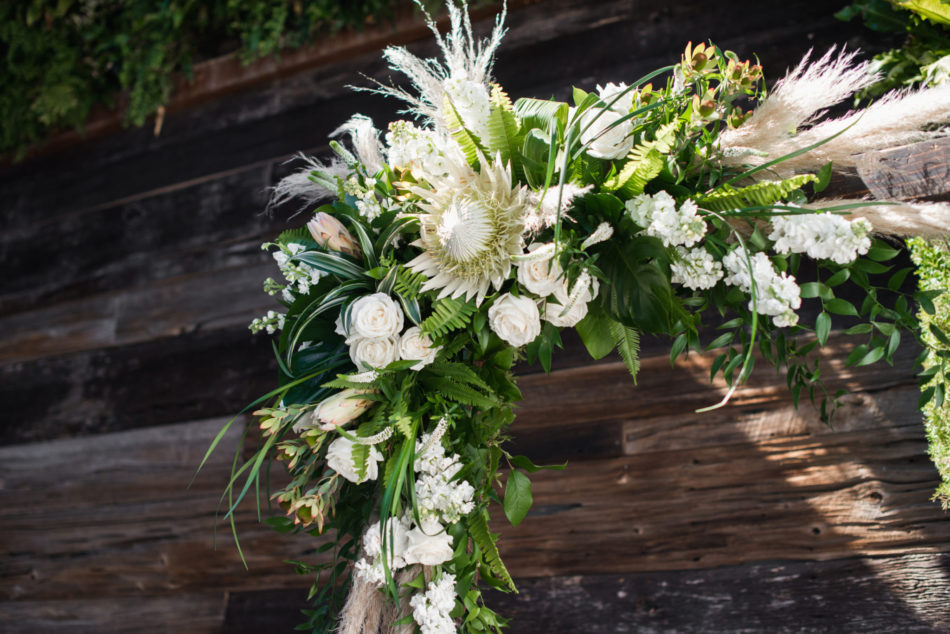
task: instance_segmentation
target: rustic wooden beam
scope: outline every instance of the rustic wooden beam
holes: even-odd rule
[[[855,169],[843,174],[836,174],[828,188],[822,193],[823,197],[859,198],[867,196],[879,200],[910,200],[943,201],[950,200],[950,136],[937,139],[860,155],[857,159]]]

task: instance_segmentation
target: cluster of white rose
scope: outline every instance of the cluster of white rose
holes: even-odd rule
[[[541,244],[533,243],[528,248],[528,252],[518,258],[517,278],[522,288],[529,293],[536,295],[537,299],[524,295],[517,296],[507,293],[500,296],[488,310],[489,327],[503,340],[516,347],[530,343],[541,333],[541,319],[560,327],[573,327],[587,315],[589,303],[595,299],[599,291],[599,282],[584,271],[571,286],[555,256],[556,252],[554,243]],[[539,310],[539,299],[542,306]]]
[[[743,292],[751,294],[754,279],[756,297],[754,303],[750,296],[749,309],[757,311],[759,314],[772,316],[776,326],[783,327],[795,325],[798,321],[798,315],[793,311],[801,306],[800,290],[794,277],[783,272],[779,273],[775,270],[771,261],[765,253],[757,253],[750,255],[752,269],[751,276],[745,252],[741,249],[734,249],[723,258],[723,264],[728,274],[724,283],[738,287]]]
[[[631,217],[637,225],[644,228],[646,234],[661,239],[665,246],[681,245],[687,247],[691,247],[701,240],[706,233],[707,229],[705,222],[698,214],[698,206],[691,200],[687,199],[677,208],[675,200],[664,190],[654,195],[642,194],[626,201],[625,205]]]
[[[703,290],[711,288],[723,277],[723,265],[718,261],[703,247],[698,247],[690,249],[677,245],[674,252],[674,257],[671,262],[671,282],[681,284],[687,288],[694,290]]]
[[[419,370],[433,362],[441,347],[433,346],[431,339],[415,326],[409,328],[400,334],[404,324],[404,314],[398,303],[385,293],[376,293],[359,298],[351,305],[346,320],[342,314],[337,324],[337,332],[346,337],[351,359],[359,370],[381,369],[397,360],[412,360],[419,361],[410,369]]]
[[[443,419],[434,433],[424,435],[416,442],[416,455],[414,469],[418,475],[415,484],[417,505],[422,519],[432,518],[445,524],[453,524],[474,509],[474,489],[470,483],[465,480],[453,480],[463,466],[457,453],[447,456],[440,439],[445,429],[445,420]]]
[[[870,234],[872,227],[866,219],[860,218],[850,221],[837,214],[827,212],[818,214],[801,214],[774,216],[771,220],[773,231],[768,238],[775,242],[775,250],[779,253],[793,252],[806,254],[814,259],[829,259],[839,264],[846,264],[854,261],[859,254],[866,254],[871,245]]]
[[[457,630],[450,613],[454,607],[456,598],[455,587],[456,579],[454,575],[446,573],[437,581],[430,582],[427,586],[426,592],[417,594],[410,599],[410,605],[413,609],[413,618],[420,627],[422,634],[454,634]]]

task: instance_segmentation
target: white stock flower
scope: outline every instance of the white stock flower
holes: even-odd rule
[[[395,336],[387,337],[359,338],[352,341],[349,348],[349,355],[354,364],[361,370],[381,369],[399,359],[399,339]]]
[[[347,343],[357,338],[391,337],[399,334],[403,327],[404,319],[403,313],[397,302],[384,293],[375,293],[360,298],[353,303],[349,311],[348,336]]]
[[[408,329],[402,334],[398,345],[400,358],[404,360],[416,360],[420,362],[414,365],[409,368],[417,371],[430,364],[434,361],[439,350],[441,350],[441,346],[433,346],[433,342],[428,335],[424,335],[419,327],[414,326]]]
[[[773,316],[773,322],[780,327],[795,325],[799,318],[793,311],[801,306],[800,290],[793,277],[783,273],[777,273],[767,255],[760,252],[751,256],[752,272],[750,277],[748,262],[742,249],[736,249],[725,255],[722,262],[728,275],[724,280],[726,284],[736,286],[745,293],[750,294],[749,309],[756,310],[759,314]],[[756,296],[754,304],[751,297],[753,279],[755,284]]]
[[[616,111],[593,107],[582,112],[578,123],[581,143],[586,144],[592,141],[591,145],[586,150],[588,154],[596,158],[607,159],[619,159],[625,157],[633,147],[634,139],[632,135],[633,127],[629,120],[623,121],[609,130],[607,129],[623,116]],[[571,121],[576,117],[573,108],[570,115]]]
[[[704,248],[700,247],[688,249],[677,245],[675,252],[675,256],[671,261],[671,282],[681,284],[692,290],[703,290],[711,288],[723,277],[723,268],[721,263],[715,260],[711,254]]]
[[[421,634],[455,634],[457,630],[454,622],[450,615],[455,605],[456,599],[455,586],[457,577],[446,572],[438,581],[429,582],[425,592],[418,592],[411,598],[409,603],[413,610],[413,618],[420,628]]]
[[[866,219],[860,218],[850,221],[836,214],[825,212],[775,216],[770,219],[774,231],[767,237],[775,242],[775,251],[779,253],[793,252],[806,254],[814,259],[829,259],[839,264],[846,264],[854,261],[859,254],[866,254],[871,245],[869,234],[872,226]]]
[[[503,340],[515,347],[519,347],[533,341],[541,333],[540,313],[534,300],[524,296],[519,297],[506,293],[497,299],[489,309],[488,314],[490,328]]]
[[[545,302],[543,319],[558,327],[573,327],[587,316],[589,302],[596,298],[599,291],[599,281],[586,273],[582,273],[575,282],[573,289],[568,289],[569,282],[565,277],[554,293],[556,302]]]
[[[448,175],[449,169],[444,148],[455,144],[454,140],[443,137],[434,131],[418,127],[407,121],[396,121],[389,124],[389,131],[386,135],[389,162],[394,168],[408,170],[419,179],[427,180],[431,177],[443,177]]]
[[[451,559],[453,554],[452,537],[447,533],[439,522],[431,518],[422,520],[422,525],[414,528],[407,533],[407,547],[403,556],[407,564],[421,564],[427,566],[434,566],[445,562]]]
[[[373,446],[369,445],[369,453],[366,464],[365,476],[361,479],[354,464],[353,453],[354,443],[345,437],[341,436],[329,444],[326,458],[327,466],[348,481],[358,484],[370,480],[375,480],[378,476],[378,462],[383,460],[382,454]]]
[[[616,84],[611,82],[603,86],[597,85],[597,89],[598,95],[605,105],[609,104],[613,100],[622,92],[628,88],[627,84],[623,82]],[[635,89],[631,89],[624,94],[611,106],[611,110],[615,111],[623,115],[628,114],[633,108]]]
[[[517,280],[526,290],[537,295],[542,298],[546,297],[555,291],[561,284],[560,279],[563,272],[559,263],[554,257],[555,251],[553,243],[544,244],[538,243],[532,243],[528,248],[528,252],[533,253],[541,249],[545,250],[546,256],[528,259],[517,264]]]
[[[625,205],[631,217],[639,226],[644,227],[644,233],[662,240],[664,246],[680,245],[690,247],[694,245],[702,239],[707,229],[705,222],[698,214],[698,206],[691,200],[687,199],[677,209],[675,201],[668,193],[662,191],[654,195],[642,194],[626,201]]]

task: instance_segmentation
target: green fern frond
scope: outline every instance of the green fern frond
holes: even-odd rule
[[[640,346],[639,333],[636,329],[628,327],[616,321],[611,321],[609,328],[611,336],[616,342],[617,349],[628,370],[633,378],[635,385],[640,366],[639,359]]]
[[[628,154],[626,162],[618,174],[604,184],[605,188],[619,192],[627,196],[635,196],[643,193],[645,186],[660,173],[664,165],[664,155],[669,152],[675,139],[676,123],[672,122],[659,128],[653,141],[648,141],[635,145]]]
[[[396,274],[393,290],[398,294],[405,298],[410,300],[418,298],[421,287],[428,278],[425,274],[414,272],[403,266],[396,267]]]
[[[441,397],[466,405],[482,409],[489,409],[498,406],[497,399],[481,392],[464,383],[460,383],[445,377],[438,377],[425,381],[426,385],[438,392]]]
[[[291,243],[314,242],[313,238],[306,226],[296,228],[283,231],[277,238],[275,242],[285,246]]]
[[[697,201],[702,207],[715,211],[725,211],[753,206],[769,206],[785,199],[794,191],[809,183],[818,182],[818,177],[813,174],[800,174],[784,180],[776,181],[764,181],[740,188],[734,188],[728,185],[724,185]]]
[[[513,112],[514,108],[510,98],[498,83],[492,83],[491,86],[490,99],[490,103],[495,106],[499,107],[508,112]]]
[[[412,418],[403,414],[397,414],[392,415],[391,421],[394,427],[407,438],[411,438],[413,435]]]
[[[452,379],[474,386],[477,388],[490,393],[492,391],[489,385],[470,367],[464,364],[440,361],[436,361],[425,369],[441,377]]]
[[[494,536],[490,533],[487,522],[488,518],[486,510],[479,510],[469,516],[468,521],[469,531],[475,543],[481,551],[486,564],[499,581],[504,583],[514,592],[518,592],[511,576],[501,559]]]
[[[444,107],[441,113],[445,116],[447,128],[450,134],[459,144],[464,153],[469,164],[473,166],[477,166],[479,153],[485,156],[485,150],[483,145],[481,139],[468,129],[464,124],[461,117],[447,95],[444,97]]]
[[[443,336],[449,332],[463,328],[468,325],[477,309],[474,303],[459,299],[449,298],[442,298],[432,305],[433,313],[422,322],[421,329],[424,334],[431,336]]]

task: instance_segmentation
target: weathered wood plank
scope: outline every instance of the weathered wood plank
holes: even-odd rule
[[[126,291],[96,295],[36,310],[0,318],[0,328],[5,333],[0,345],[0,363],[9,364],[58,355],[142,342],[199,330],[210,331],[247,324],[254,318],[275,307],[273,298],[258,290],[263,280],[274,273],[273,263],[265,261],[257,264],[166,279],[154,284]]]
[[[950,545],[950,524],[929,497],[937,481],[916,412],[904,412],[882,427],[873,417],[847,431],[815,435],[774,435],[766,440],[740,442],[733,434],[724,445],[655,450],[621,457],[572,462],[567,471],[533,475],[535,506],[531,520],[514,529],[497,521],[503,554],[515,575],[530,576],[692,569],[778,559],[821,560],[866,555],[942,552]],[[222,420],[0,448],[0,596],[7,600],[48,600],[92,595],[119,596],[264,587],[294,587],[299,581],[283,559],[312,559],[317,540],[274,535],[254,522],[253,507],[238,512],[242,541],[252,572],[245,574],[225,533],[220,551],[210,551],[212,523],[236,438],[233,434],[189,492],[183,489]],[[572,433],[572,428],[552,425],[549,434]]]
[[[137,598],[102,598],[91,596],[76,600],[14,601],[0,601],[0,625],[6,634],[38,634],[50,632],[72,634],[108,633],[113,634],[166,634],[172,632],[185,632],[189,634],[217,634],[221,631],[227,599],[226,592],[211,593],[187,593]]]
[[[723,633],[768,632],[778,634],[800,633],[859,634],[874,632],[938,633],[950,630],[946,607],[950,594],[950,554],[928,554],[875,558],[853,558],[824,562],[775,562],[680,572],[645,572],[616,575],[567,576],[516,579],[519,594],[486,593],[487,605],[511,619],[510,634],[608,634],[634,632],[645,634],[718,632]],[[289,631],[302,620],[298,612],[307,605],[305,591],[281,589],[231,593],[224,622],[228,634],[249,634],[265,631]]]
[[[826,197],[858,198],[869,195],[876,200],[906,200],[919,199],[935,201],[950,200],[950,138],[942,138],[860,155],[856,162],[856,169],[846,174],[836,175],[822,195]]]

